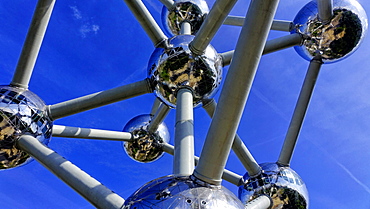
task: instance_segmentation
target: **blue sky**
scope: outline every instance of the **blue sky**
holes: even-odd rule
[[[369,52],[370,42],[368,37],[353,55],[340,62],[323,66],[302,129],[291,166],[302,178],[306,184],[310,195],[310,208],[317,209],[326,208],[349,209],[354,207],[362,209],[370,208],[370,172],[368,160],[370,156],[370,119],[370,71],[366,68],[370,65]],[[123,1],[57,1],[34,72],[30,85],[30,90],[37,94],[49,105],[95,92],[112,88],[144,79],[146,75],[147,62],[154,49],[152,44]],[[273,162],[277,160],[309,62],[303,59],[291,48],[264,56],[261,61],[238,131],[239,134],[259,163]],[[59,138],[54,137],[48,146],[75,164],[121,196],[126,198],[144,183],[172,172],[172,156],[166,155],[154,163],[144,164],[133,162],[124,152],[120,142]],[[15,169],[0,172],[0,208],[93,208],[90,204],[38,163],[34,161],[28,165]],[[0,1],[0,55],[1,85],[10,83],[37,0]],[[129,120],[137,115],[149,113],[155,97],[153,93],[56,120],[53,124],[120,131]],[[240,31],[239,27],[223,25],[212,42],[218,53],[234,49]],[[195,110],[195,135],[196,145],[195,152],[199,155],[211,120],[201,107]],[[308,1],[304,0],[285,0],[280,3],[275,19],[293,20],[296,14]],[[158,0],[143,1],[159,23],[162,6]],[[241,175],[246,172],[232,152],[228,161],[227,168]],[[230,14],[244,16],[249,4],[248,0],[240,0]],[[173,143],[175,113],[173,109],[166,119]],[[287,33],[272,31],[269,38],[287,35]],[[370,5],[363,0],[359,0],[366,11],[370,12]],[[225,186],[236,193],[238,189],[225,181]],[[214,1],[207,1],[209,5],[213,5]]]

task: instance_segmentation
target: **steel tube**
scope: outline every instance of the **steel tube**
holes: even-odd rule
[[[181,27],[180,34],[185,35],[191,35],[191,24],[188,22],[184,21],[183,23],[182,21]]]
[[[316,56],[310,63],[301,91],[299,95],[293,115],[286,135],[285,139],[278,161],[278,163],[285,166],[289,166],[297,141],[299,133],[301,129],[305,115],[307,111],[308,107],[319,73],[322,63],[321,56]]]
[[[93,205],[98,208],[107,209],[111,208],[117,209],[121,208],[124,203],[124,199],[106,187],[76,166],[49,148],[40,143],[37,139],[31,136],[27,135],[23,135],[18,139],[17,145],[23,150],[28,153],[34,158],[58,177],[87,200]]]
[[[174,166],[173,169],[173,174],[184,176],[192,174],[194,169],[194,135],[193,112],[193,95],[191,90],[187,88],[182,88],[177,92],[176,113],[175,136]]]
[[[158,127],[163,121],[168,114],[170,110],[170,108],[166,105],[163,102],[159,107],[157,111],[150,122],[150,124],[148,126],[148,131],[153,133],[157,131]]]
[[[294,23],[290,21],[278,20],[274,20],[271,27],[271,30],[284,31],[289,32],[293,29]],[[227,16],[223,24],[228,25],[238,26],[242,26],[244,22],[245,18],[240,16],[229,16],[231,15]]]
[[[134,15],[151,40],[153,43],[155,47],[165,47],[165,42],[168,38],[167,37],[160,28],[154,19],[141,0],[124,0],[126,4]]]
[[[152,108],[150,113],[153,117],[162,103],[157,97],[156,97],[153,103]]]
[[[242,176],[241,176],[226,169],[223,170],[222,179],[223,179],[237,186],[238,186],[242,185],[243,181],[243,180]],[[164,152],[168,153],[169,154],[174,155],[174,147],[171,145],[167,143],[165,143],[164,145],[163,143],[163,148]],[[195,165],[197,165],[199,161],[199,157],[195,156],[194,157],[194,161]]]
[[[55,137],[78,138],[87,139],[110,140],[117,141],[131,141],[133,137],[131,133],[125,132],[112,131],[95,129],[85,128],[73,127],[57,125],[53,125],[52,132],[52,136]]]
[[[192,52],[196,54],[202,54],[211,41],[230,11],[233,7],[237,0],[217,0],[214,4],[199,30],[195,36],[189,47]]]
[[[49,115],[53,120],[71,115],[102,106],[137,96],[152,92],[152,90],[148,80],[145,79],[141,81],[129,84],[115,88],[104,91],[99,92],[88,95],[63,102],[48,106]]]
[[[175,9],[174,8],[174,4],[175,4],[173,0],[160,0],[161,3],[169,10]]]
[[[330,22],[333,15],[333,0],[317,0],[318,12],[318,16],[321,21],[325,24],[329,23]]]
[[[273,204],[272,199],[265,195],[262,195],[249,202],[245,205],[245,209],[270,209]]]
[[[238,158],[249,174],[249,176],[256,176],[260,174],[261,173],[261,169],[260,167],[244,143],[241,139],[238,134],[236,134],[232,145],[232,149],[237,156]],[[203,107],[211,118],[213,115],[215,111],[217,105],[215,100],[213,99],[203,105]]]
[[[279,0],[273,0],[267,1],[263,0],[253,0],[248,10],[244,25],[241,32],[234,55],[235,57],[234,61],[232,62],[225,80],[224,86],[221,92],[219,101],[206,138],[201,154],[199,163],[194,172],[195,177],[209,183],[219,185],[221,181],[222,172],[225,166],[240,120],[248,96],[255,76],[262,53],[273,19]],[[256,24],[260,27],[255,27]]]
[[[303,42],[304,38],[302,34],[297,33],[293,34],[292,34],[281,37],[275,39],[269,40],[266,43],[263,51],[263,55],[264,55],[281,50],[294,46],[299,45]],[[230,51],[219,54],[222,58],[223,62],[223,66],[226,66],[230,64],[233,56],[234,54],[234,49]]]
[[[55,4],[55,0],[39,0],[36,7],[27,35],[16,69],[11,82],[11,85],[23,88],[27,88],[38,56],[45,33]]]

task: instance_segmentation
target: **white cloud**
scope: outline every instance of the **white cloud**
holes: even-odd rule
[[[99,30],[100,29],[99,25],[93,23],[95,22],[89,18],[85,18],[83,17],[81,11],[76,7],[78,6],[70,6],[71,11],[72,9],[73,14],[72,14],[75,19],[80,21],[82,24],[82,25],[79,30],[80,34],[82,38],[86,38],[87,35],[91,33],[96,34]]]
[[[98,32],[100,28],[99,25],[94,25],[96,24],[91,25],[89,24],[85,24],[81,26],[79,31],[80,31],[81,36],[84,38],[88,35],[86,34],[92,33],[97,34],[97,32]]]
[[[78,9],[77,6],[70,6],[71,10],[72,8],[73,13],[73,17],[75,17],[77,19],[82,19],[82,17],[81,13]]]

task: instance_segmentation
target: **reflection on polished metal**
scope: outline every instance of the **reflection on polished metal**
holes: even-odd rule
[[[141,162],[152,162],[158,159],[163,155],[163,151],[162,144],[169,142],[169,133],[167,127],[163,122],[159,124],[156,132],[152,132],[148,131],[148,126],[151,119],[151,114],[141,115],[135,117],[128,122],[124,127],[123,131],[132,133],[133,139],[130,141],[123,142],[123,146],[128,156],[136,161]]]
[[[308,193],[305,184],[297,173],[288,167],[280,166],[275,163],[261,163],[262,172],[259,176],[255,177],[250,177],[247,172],[243,178],[245,183],[239,187],[239,199],[245,204],[261,195],[267,195],[272,199],[273,203],[272,209],[276,209],[280,208],[285,209],[304,209],[308,208]]]
[[[360,4],[354,0],[334,0],[333,5],[333,15],[330,21],[326,24],[319,19],[317,5],[316,1],[312,1],[307,4],[300,10],[295,19],[296,29],[291,33],[302,33],[308,37],[301,46],[296,46],[295,48],[299,55],[310,62],[318,50],[321,53],[324,63],[332,63],[345,58],[351,54],[356,50],[363,39],[367,30],[368,25],[366,13]]]
[[[162,22],[165,29],[168,35],[180,35],[181,25],[183,22],[187,22],[191,24],[192,35],[194,35],[199,29],[202,24],[205,17],[209,11],[207,3],[203,0],[176,0],[174,5],[170,11],[164,5],[162,12]]]
[[[45,111],[45,104],[39,97],[30,91],[22,88],[7,86],[0,86],[0,170],[12,168],[25,164],[30,161],[30,156],[25,152],[21,150],[16,146],[16,142],[20,136],[26,133],[34,137],[44,144],[48,144],[51,134],[52,123]]]
[[[164,208],[199,209],[214,209],[218,208],[237,209],[241,209],[245,207],[236,196],[224,187],[211,185],[198,180],[192,176],[166,176],[154,180],[146,184],[139,189],[126,200],[123,208],[126,209],[140,208],[144,209],[149,208],[151,209],[156,208],[160,209]]]
[[[161,99],[164,103],[173,108],[176,106],[176,92],[182,87],[189,87],[193,90],[194,102],[193,100],[194,107],[202,103],[202,99],[209,99],[215,94],[220,84],[222,72],[221,58],[212,46],[208,46],[203,55],[194,55],[189,49],[188,44],[193,40],[194,36],[188,35],[180,35],[169,39],[169,48],[165,49],[161,48],[156,48],[151,57],[149,62],[148,69],[149,78],[154,86],[156,96]]]

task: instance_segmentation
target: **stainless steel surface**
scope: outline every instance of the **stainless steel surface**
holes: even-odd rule
[[[20,136],[26,133],[34,137],[43,144],[48,144],[51,134],[52,122],[48,116],[46,111],[46,107],[43,101],[35,94],[28,90],[22,88],[6,86],[0,86],[0,170],[3,170],[18,167],[18,166],[27,164],[31,159],[29,154],[20,149],[15,145]]]
[[[280,166],[275,163],[261,163],[262,172],[259,176],[255,177],[250,177],[247,173],[244,177],[244,185],[239,187],[239,199],[245,204],[262,195],[266,195],[270,197],[273,202],[272,209],[279,209],[277,208],[286,209],[296,209],[300,208],[304,209],[309,208],[309,198],[305,183],[304,183],[299,175],[295,171],[288,167]]]
[[[169,47],[166,49],[160,48],[156,48],[149,61],[148,70],[149,78],[154,86],[154,91],[157,97],[161,99],[164,103],[173,108],[176,108],[176,92],[183,87],[188,87],[192,89],[194,98],[193,103],[194,107],[200,105],[203,99],[211,98],[216,93],[221,81],[222,72],[221,59],[220,57],[212,46],[208,46],[204,54],[200,55],[193,54],[190,50],[188,44],[193,40],[194,36],[188,35],[180,35],[169,39]]]
[[[169,142],[169,133],[166,125],[162,122],[158,127],[155,132],[148,131],[148,126],[152,117],[148,114],[144,114],[135,117],[128,122],[125,126],[123,130],[125,132],[130,132],[133,136],[133,140],[124,142],[123,145],[125,151],[129,157],[136,161],[145,163],[148,162],[152,162],[158,159],[163,155],[163,151],[162,144]]]
[[[292,33],[302,33],[308,37],[301,46],[296,46],[295,48],[299,55],[309,61],[314,57],[318,50],[322,56],[322,58],[324,63],[333,63],[346,58],[356,50],[363,39],[366,33],[368,26],[366,13],[362,7],[358,2],[351,0],[335,0],[333,3],[333,16],[329,22],[330,23],[324,23],[319,19],[317,5],[315,1],[312,1],[305,5],[298,13],[293,21],[296,25],[296,30]]]

